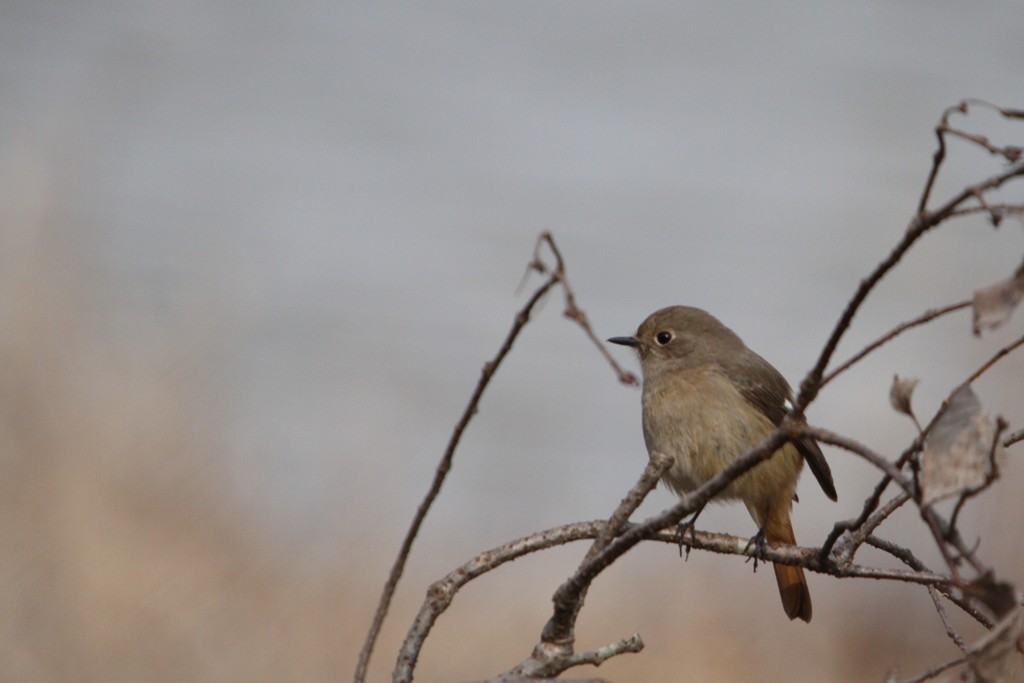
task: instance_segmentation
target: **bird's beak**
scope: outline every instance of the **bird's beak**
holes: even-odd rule
[[[640,344],[639,340],[634,337],[631,336],[627,337],[614,337],[607,339],[608,342],[620,345],[632,347],[638,347]]]

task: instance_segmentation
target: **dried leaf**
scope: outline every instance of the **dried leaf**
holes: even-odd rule
[[[997,580],[992,570],[988,570],[976,579],[963,587],[964,594],[979,600],[990,610],[996,619],[1001,619],[1019,606],[1015,588],[1012,583]]]
[[[898,374],[894,374],[893,382],[890,389],[890,402],[892,406],[896,411],[907,415],[913,418],[914,414],[911,406],[912,394],[919,380],[912,377],[900,378]]]
[[[973,306],[973,333],[979,336],[982,330],[989,330],[997,328],[1008,320],[1014,309],[1024,296],[1024,261],[1012,276],[989,287],[975,291]]]
[[[970,386],[963,386],[951,395],[948,407],[931,430],[924,445],[921,483],[924,503],[929,504],[983,484],[992,473],[990,455],[995,436],[995,427]]]
[[[967,650],[972,656],[974,666],[965,669],[960,679],[974,683],[986,683],[1018,680],[1016,676],[1020,668],[1021,657],[1017,650],[1017,642],[1024,633],[1024,609],[1017,606],[995,625],[992,630]]]

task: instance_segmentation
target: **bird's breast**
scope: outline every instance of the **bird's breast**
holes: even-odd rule
[[[667,373],[651,381],[645,381],[642,398],[644,438],[649,452],[660,452],[676,460],[664,477],[667,484],[678,493],[684,493],[698,487],[717,474],[737,457],[761,442],[774,428],[770,421],[745,399],[740,392],[717,365],[710,365]],[[736,487],[744,484],[745,477],[723,492],[722,497],[742,497]]]

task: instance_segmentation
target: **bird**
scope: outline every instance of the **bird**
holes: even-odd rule
[[[647,316],[633,336],[609,338],[609,342],[634,348],[639,357],[642,374],[642,427],[648,454],[661,453],[674,460],[661,479],[680,497],[702,485],[773,432],[792,407],[792,390],[781,373],[762,357],[747,347],[738,335],[705,310],[689,306],[669,306]],[[742,501],[759,529],[752,542],[797,545],[790,517],[798,480],[805,461],[828,498],[838,500],[830,467],[814,438],[804,437],[785,444],[770,457],[731,482],[714,501]],[[812,615],[811,597],[802,567],[774,563],[774,571],[786,616],[809,622]]]

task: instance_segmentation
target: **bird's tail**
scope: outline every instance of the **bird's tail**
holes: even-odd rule
[[[783,608],[790,619],[800,618],[806,622],[810,621],[812,613],[811,601],[807,582],[802,567],[773,564]],[[774,509],[769,509],[768,516],[764,526],[765,540],[771,544],[797,545],[789,515],[789,511],[783,508],[776,513]]]

